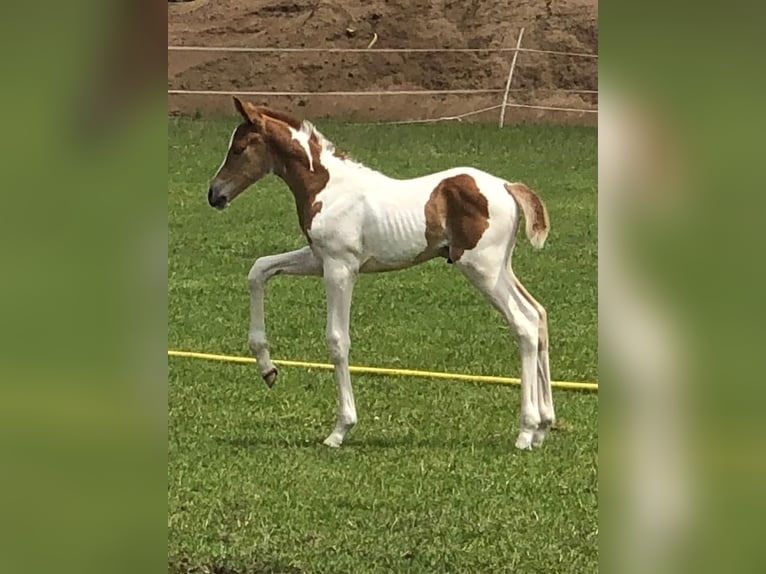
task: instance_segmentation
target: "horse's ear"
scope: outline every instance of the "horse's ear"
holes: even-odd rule
[[[263,119],[257,108],[249,102],[244,102],[235,96],[233,96],[234,105],[236,109],[244,119],[255,126],[259,131],[263,126]]]

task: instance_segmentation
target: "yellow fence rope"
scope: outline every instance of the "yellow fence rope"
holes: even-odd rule
[[[349,366],[349,372],[397,376],[448,379],[499,384],[520,384],[520,378],[492,376],[404,369],[387,368],[364,366]],[[176,350],[168,350],[168,356],[193,358],[217,361],[239,363],[257,363],[256,359],[249,357],[245,357]],[[598,391],[598,383],[582,382],[552,381],[551,385],[558,388],[593,391]],[[332,364],[287,360],[272,360],[277,365],[330,370],[334,368]]]

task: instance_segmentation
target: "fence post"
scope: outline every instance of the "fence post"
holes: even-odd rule
[[[501,129],[504,125],[504,120],[508,96],[517,59],[525,28],[522,27],[519,33],[516,46],[512,60],[506,84],[505,91],[502,103],[499,121],[499,126]]]

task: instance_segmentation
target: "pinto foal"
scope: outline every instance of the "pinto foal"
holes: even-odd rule
[[[294,194],[300,227],[310,245],[295,251],[258,258],[248,275],[251,298],[250,347],[267,386],[273,386],[278,372],[270,358],[264,323],[264,289],[269,279],[278,274],[323,276],[327,301],[326,337],[338,388],[337,426],[323,443],[337,448],[357,421],[348,363],[350,310],[354,283],[359,273],[390,271],[409,267],[436,257],[447,258],[499,310],[518,337],[521,356],[521,429],[515,444],[520,450],[540,445],[555,419],[549,368],[547,319],[545,309],[529,294],[511,271],[511,258],[522,211],[526,222],[526,234],[533,246],[541,249],[549,231],[548,213],[539,197],[522,183],[511,183],[474,168],[456,168],[408,180],[393,179],[353,161],[338,151],[308,121],[300,122],[285,114],[235,99],[234,104],[244,121],[234,129],[226,157],[209,186],[208,204],[222,210],[243,191],[269,173],[279,176]]]

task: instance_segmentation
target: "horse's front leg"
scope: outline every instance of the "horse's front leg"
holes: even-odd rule
[[[350,312],[353,289],[359,267],[353,262],[326,260],[324,264],[324,277],[327,299],[327,317],[326,334],[329,353],[333,364],[338,390],[337,421],[334,431],[325,439],[324,444],[333,447],[340,447],[347,432],[356,424],[357,418],[349,370],[350,330]]]
[[[281,273],[295,275],[311,275],[318,276],[322,274],[322,263],[315,256],[308,246],[301,249],[281,254],[267,256],[259,258],[252,267],[248,275],[248,281],[251,297],[251,316],[248,341],[251,351],[257,360],[259,369],[264,380],[269,387],[273,386],[277,376],[277,370],[270,358],[265,329],[264,312],[264,300],[266,284],[271,277]]]

